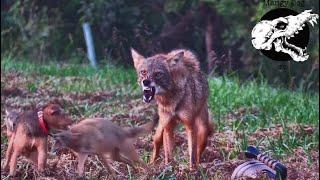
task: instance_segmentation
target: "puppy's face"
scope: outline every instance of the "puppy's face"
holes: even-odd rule
[[[52,153],[56,155],[61,149],[68,148],[72,142],[74,140],[73,135],[70,131],[59,131],[59,133],[55,134],[53,134],[53,145],[51,151]]]
[[[170,72],[170,68],[174,67],[178,61],[182,58],[183,54],[179,54],[174,57],[168,57],[165,55],[156,55],[151,57],[145,58],[141,55],[137,53],[134,49],[131,49],[132,56],[134,61],[134,65],[137,72],[138,78],[138,82],[142,89],[143,93],[143,100],[148,103],[152,101],[155,95],[162,95],[166,93],[172,89],[173,83],[172,78]]]
[[[57,104],[48,104],[43,110],[44,119],[45,119],[48,124],[48,125],[50,128],[59,129],[64,129],[64,130],[68,129],[68,126],[72,124],[72,120],[71,119],[67,114],[63,112],[61,106]]]

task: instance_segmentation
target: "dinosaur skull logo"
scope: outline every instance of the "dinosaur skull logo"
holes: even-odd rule
[[[318,15],[311,13],[311,10],[306,10],[299,14],[294,11],[284,8],[280,8],[278,9],[272,10],[266,14],[261,18],[261,21],[256,24],[252,31],[252,43],[255,48],[261,50],[263,54],[275,60],[289,60],[291,59],[297,62],[302,62],[307,60],[309,56],[307,52],[307,46],[309,39],[309,29],[307,24],[308,22],[313,26],[317,23]]]

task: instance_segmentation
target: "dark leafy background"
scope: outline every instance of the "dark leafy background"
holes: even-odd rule
[[[2,0],[1,5],[1,56],[26,56],[33,61],[46,61],[50,59],[64,62],[69,61],[86,62],[86,49],[81,24],[89,21],[93,29],[94,42],[99,63],[111,62],[131,67],[132,63],[129,50],[132,46],[145,55],[166,51],[179,47],[188,48],[195,51],[200,56],[204,71],[214,69],[213,73],[222,74],[237,72],[243,79],[252,78],[266,79],[271,83],[292,89],[309,90],[319,88],[319,43],[318,39],[319,35],[318,26],[311,28],[311,37],[308,47],[308,51],[311,55],[308,61],[300,64],[292,61],[284,62],[275,62],[265,57],[251,46],[250,34],[253,27],[265,13],[278,6],[267,6],[264,1],[216,0],[206,0],[202,1],[192,0],[152,0],[143,1],[119,0],[115,1],[107,0],[86,1],[82,0],[56,1],[29,0],[19,1]],[[304,9],[313,9],[314,13],[319,13],[319,1],[299,1],[304,3],[304,8],[296,5],[287,7],[301,13]],[[210,45],[206,46],[206,39],[210,41]]]

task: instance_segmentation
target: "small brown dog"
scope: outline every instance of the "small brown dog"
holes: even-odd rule
[[[107,161],[109,159],[116,161],[123,162],[130,165],[134,168],[134,163],[138,163],[144,167],[144,163],[139,158],[134,148],[133,143],[133,139],[140,135],[144,133],[150,132],[158,122],[158,117],[154,117],[153,121],[138,127],[128,128],[122,128],[108,120],[103,118],[99,118],[87,119],[81,121],[77,124],[72,126],[69,131],[62,131],[58,133],[53,135],[54,139],[54,144],[52,150],[54,153],[63,148],[70,148],[78,157],[78,175],[83,178],[84,172],[84,166],[86,158],[90,155],[97,155],[107,170],[111,173],[112,177],[115,177],[115,173],[110,167]]]
[[[10,165],[10,170],[9,175],[14,176],[16,172],[17,160],[20,154],[30,159],[33,163],[38,165],[38,170],[42,173],[46,165],[47,155],[47,137],[51,128],[58,129],[67,129],[67,127],[73,123],[69,116],[62,112],[60,105],[51,103],[50,103],[45,106],[39,110],[33,110],[25,112],[20,114],[15,121],[15,125],[13,129],[7,132],[10,132],[9,139],[8,148],[6,152],[6,160],[4,164],[4,169],[8,170]]]

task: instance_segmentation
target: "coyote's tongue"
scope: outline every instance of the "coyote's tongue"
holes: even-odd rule
[[[143,98],[144,102],[148,103],[152,101],[151,100],[154,98],[155,92],[155,88],[153,87],[149,88],[145,88],[143,91]]]

